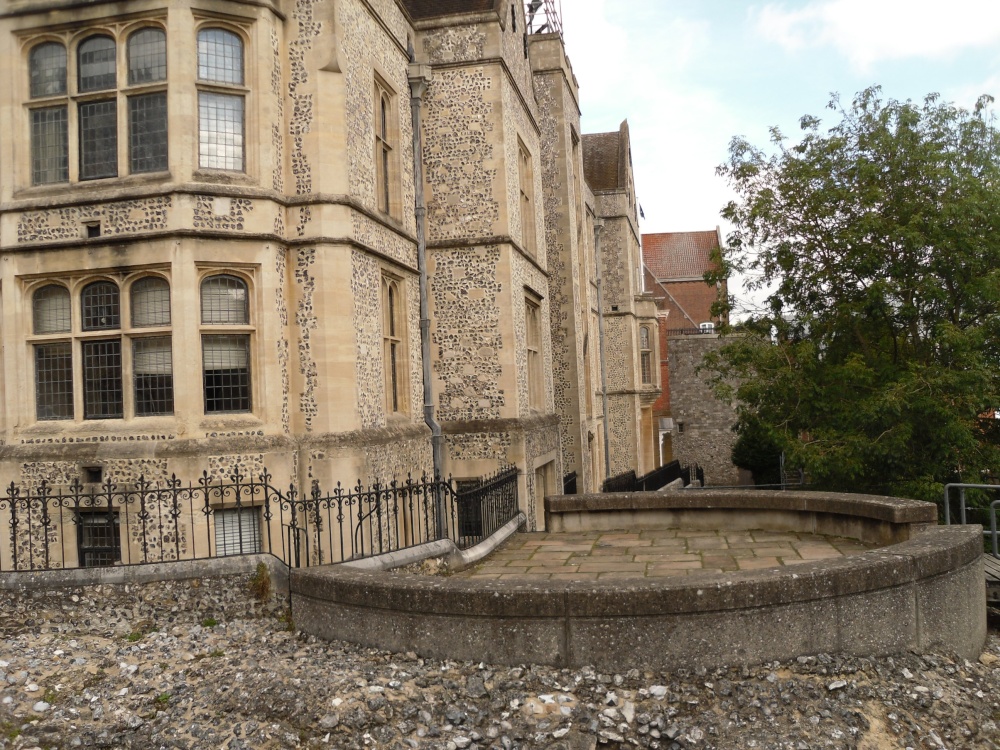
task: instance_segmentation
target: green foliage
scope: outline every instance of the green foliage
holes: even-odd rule
[[[154,701],[157,706],[161,708],[166,708],[169,703],[171,698],[171,694],[167,692],[163,692],[155,697]]]
[[[787,466],[803,467],[814,483],[837,490],[871,490],[938,500],[945,481],[981,481],[998,467],[998,429],[990,414],[1000,403],[1000,143],[988,97],[981,98],[971,113],[929,95],[922,104],[882,99],[878,87],[861,92],[846,109],[835,96],[829,106],[840,119],[825,131],[817,117],[802,117],[803,138],[792,146],[774,129],[771,155],[738,138],[731,143],[729,161],[718,169],[738,195],[722,212],[732,224],[724,273],[737,269],[752,278],[751,286],[768,291],[766,309],[751,317],[723,349],[708,360],[719,393],[737,402],[741,451],[756,436],[767,438],[767,450],[785,451]]]
[[[207,617],[200,622],[201,626],[207,628],[211,628],[217,626],[219,622],[215,618],[211,617]]]
[[[211,658],[218,658],[224,656],[225,653],[223,649],[215,649],[207,654]]]

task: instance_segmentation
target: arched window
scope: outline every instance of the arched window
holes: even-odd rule
[[[204,405],[205,413],[247,412],[251,410],[250,346],[248,289],[244,281],[234,276],[222,274],[208,277],[202,283],[201,287]]]
[[[131,291],[131,321],[133,327],[165,326],[170,324],[170,296],[169,285],[164,279],[156,277],[145,277],[132,284]]]
[[[198,80],[220,83],[240,85],[244,84],[243,44],[239,34],[220,28],[208,28],[198,31]]]
[[[245,92],[241,90],[244,82],[243,42],[234,32],[219,28],[208,28],[198,31],[198,77],[200,82],[212,87],[199,89],[199,166],[203,168],[236,171],[245,171],[244,137],[245,127]]]
[[[32,296],[33,308],[33,333],[38,334],[47,334],[69,332],[71,328],[71,308],[69,290],[62,286],[49,284],[39,289]]]
[[[201,315],[203,324],[216,325],[245,325],[249,323],[249,314],[247,288],[245,281],[230,275],[214,275],[204,280],[201,287]]]
[[[650,329],[645,326],[641,326],[639,330],[640,348],[640,360],[641,380],[642,384],[647,385],[652,384],[652,353]]]
[[[128,68],[128,77],[130,85],[149,83],[166,80],[166,34],[161,28],[147,27],[132,33],[129,37],[127,46]]]
[[[387,413],[397,413],[406,411],[406,366],[404,332],[404,300],[400,281],[392,276],[382,275],[383,348],[383,360]]]
[[[708,322],[702,322],[699,326],[702,333],[713,333],[715,329],[715,323],[710,321]]]
[[[67,56],[65,47],[61,44],[56,42],[45,42],[32,48],[29,57],[30,91],[31,98],[60,95],[66,93]]]
[[[78,66],[78,91],[82,93],[112,89],[116,88],[116,49],[114,40],[110,36],[96,35],[88,38],[79,45],[77,54]]]

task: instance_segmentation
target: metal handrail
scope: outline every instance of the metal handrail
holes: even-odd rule
[[[949,483],[944,486],[944,512],[946,525],[951,525],[950,490],[954,488],[959,489],[959,524],[966,524],[966,512],[965,489],[977,489],[991,491],[1000,491],[1000,485],[992,484]],[[1000,498],[990,503],[990,530],[983,530],[983,537],[991,537],[992,553],[993,557],[1000,560],[1000,549],[998,549],[998,539],[996,515],[996,507],[1000,502]]]

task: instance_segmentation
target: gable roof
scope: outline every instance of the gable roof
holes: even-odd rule
[[[487,11],[491,10],[498,6],[499,0],[402,0],[412,20],[419,20],[458,14]]]
[[[585,179],[594,192],[623,189],[627,188],[628,148],[628,140],[629,134],[627,121],[623,121],[618,131],[582,135],[584,170]]]
[[[699,278],[715,267],[711,259],[712,253],[720,248],[718,229],[705,231],[663,233],[642,235],[642,248],[644,261],[657,280],[662,280]]]

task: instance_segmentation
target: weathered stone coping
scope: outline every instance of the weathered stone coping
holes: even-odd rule
[[[279,594],[288,594],[288,567],[275,556],[268,554],[259,554],[136,565],[27,571],[0,572],[0,591],[32,591],[77,588],[85,586],[145,584],[154,582],[217,578],[254,573],[259,563],[263,563],[267,566],[272,582],[272,589]]]
[[[734,573],[694,573],[682,578],[610,580],[606,582],[469,579],[381,573],[332,567],[291,571],[290,585],[296,624],[306,632],[392,650],[413,651],[432,657],[565,666],[593,665],[608,669],[752,663],[822,652],[877,654],[904,651],[952,651],[971,658],[981,652],[986,633],[981,534],[977,527],[935,527],[935,505],[895,499],[806,493],[697,493],[556,497],[551,506],[607,514],[671,510],[709,513],[709,517],[761,510],[772,520],[799,514],[813,520],[895,527],[907,540],[846,558]]]
[[[691,490],[650,493],[618,493],[550,496],[546,498],[546,528],[550,531],[574,531],[649,528],[682,528],[728,530],[763,529],[777,531],[793,531],[856,538],[865,542],[886,545],[908,540],[926,526],[936,524],[937,510],[933,503],[893,497],[814,492],[780,491],[744,490]]]

